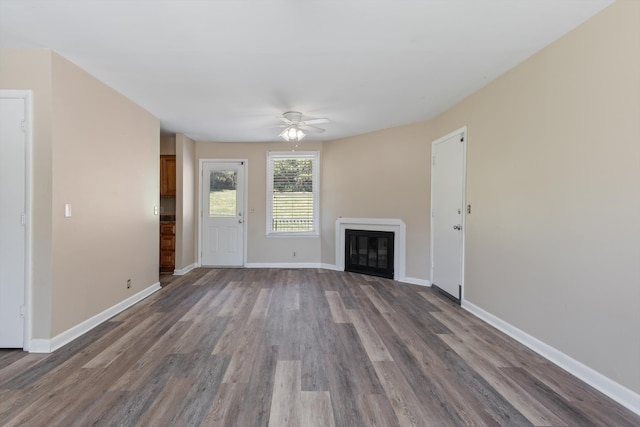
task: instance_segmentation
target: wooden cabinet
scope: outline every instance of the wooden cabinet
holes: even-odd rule
[[[160,155],[160,197],[176,197],[176,155]]]
[[[161,272],[173,272],[175,267],[175,223],[160,223],[160,256],[159,260]]]
[[[160,222],[160,240],[159,257],[160,271],[173,273],[175,266],[175,222]],[[160,197],[176,197],[176,155],[160,155]]]

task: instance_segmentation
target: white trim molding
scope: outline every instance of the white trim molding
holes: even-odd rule
[[[277,269],[275,268],[294,269],[310,269],[319,268],[317,269],[323,268],[321,263],[316,263],[247,263],[245,268],[272,268]]]
[[[344,271],[344,265],[341,270],[338,266],[333,264],[319,263],[248,263],[245,268],[272,268],[276,269],[280,268],[293,269],[315,269],[313,268],[337,271]],[[421,286],[430,287],[432,283],[428,280],[409,277],[405,277],[401,280],[396,281],[407,284],[412,284]]]
[[[197,268],[197,263],[193,263],[182,269],[175,269],[173,273],[173,275],[177,275],[179,276],[184,275],[196,268]]]
[[[640,416],[640,395],[558,350],[488,312],[464,299],[461,304],[463,308],[507,335],[531,349],[555,364],[606,395]]]
[[[345,265],[345,230],[347,229],[394,232],[394,280],[402,282],[405,280],[406,251],[406,225],[401,219],[377,218],[337,218],[335,225],[335,234],[336,249],[335,247],[336,258],[335,262],[338,271],[344,271]]]
[[[51,340],[47,339],[31,339],[29,343],[29,350],[28,348],[29,353],[51,353]]]
[[[398,280],[403,283],[411,284],[428,287],[431,287],[431,282],[428,280],[416,278],[408,277],[406,277],[402,280]]]
[[[56,336],[49,340],[43,339],[35,339],[31,340],[29,350],[32,353],[50,353],[58,349],[77,338],[109,319],[161,289],[159,281],[156,283],[118,303],[113,306]]]
[[[328,270],[336,271],[340,271],[336,265],[334,264],[321,263],[320,266],[320,268]]]

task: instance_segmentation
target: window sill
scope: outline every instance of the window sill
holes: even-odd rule
[[[268,238],[319,238],[320,234],[317,232],[273,232],[271,233],[267,233],[266,236]]]

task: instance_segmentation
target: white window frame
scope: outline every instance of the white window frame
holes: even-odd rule
[[[319,181],[320,155],[319,151],[302,151],[298,152],[272,151],[267,152],[267,182],[266,197],[267,201],[266,218],[266,236],[279,238],[284,237],[319,237],[320,233],[319,226]],[[282,159],[312,159],[312,182],[313,204],[313,230],[301,232],[272,231],[272,213],[273,191],[273,160],[279,160]]]

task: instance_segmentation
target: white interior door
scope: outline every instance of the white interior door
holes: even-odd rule
[[[244,250],[245,214],[244,210],[245,172],[246,161],[204,161],[202,165],[202,187],[201,255],[201,266],[244,266]]]
[[[26,136],[23,126],[25,126],[25,98],[0,98],[0,348],[24,348],[24,318],[22,314],[25,304],[26,210],[25,200]]]
[[[433,142],[432,147],[431,199],[432,207],[431,230],[431,272],[432,284],[459,302],[462,298],[463,274],[463,238],[464,214],[466,130],[462,129]]]

